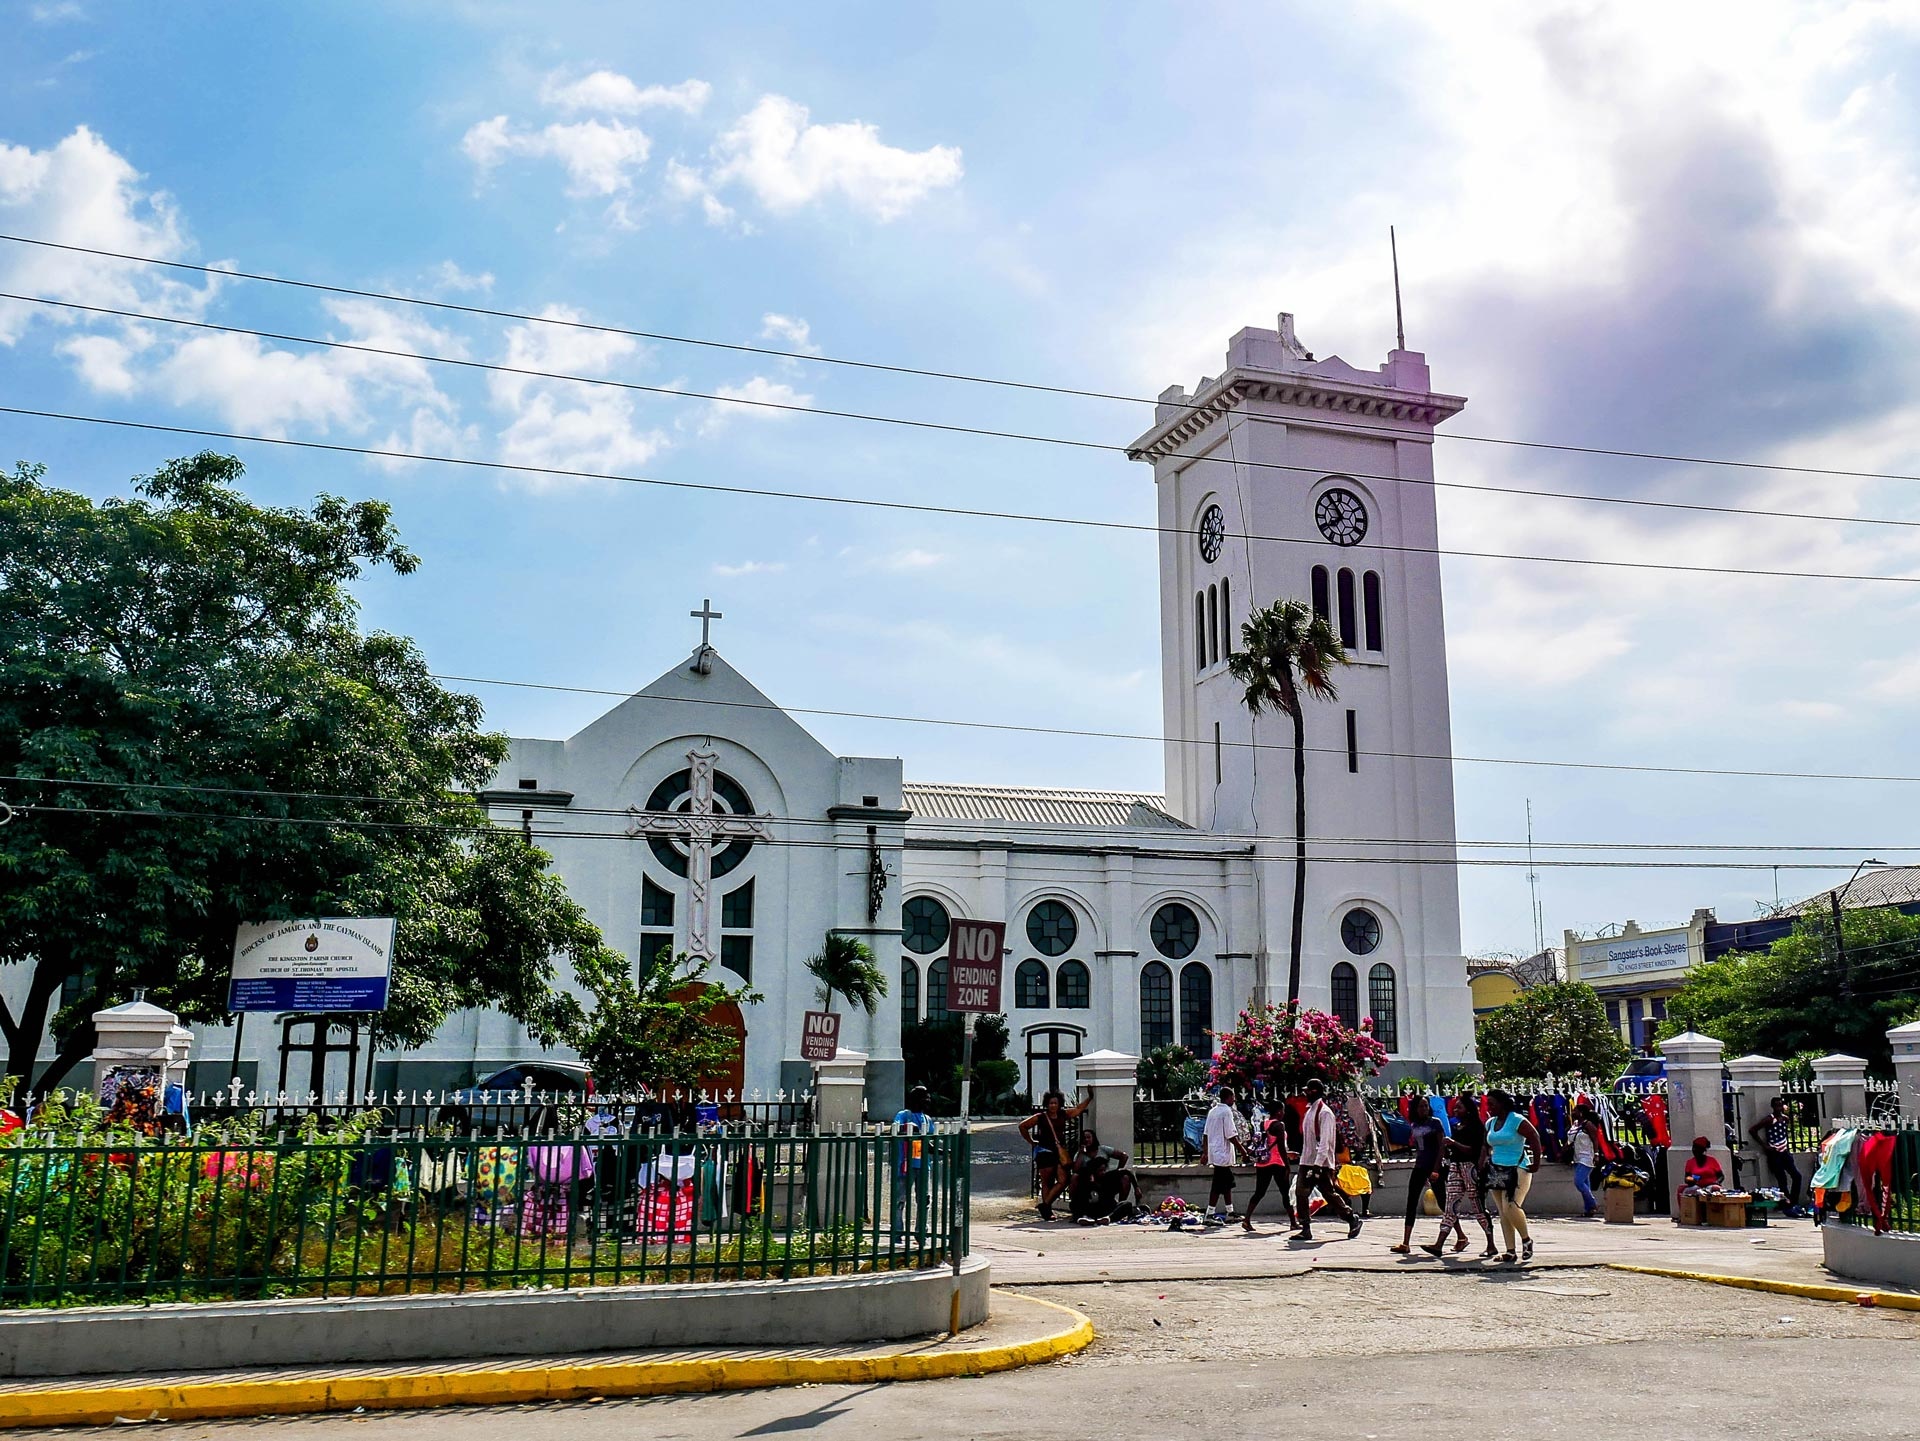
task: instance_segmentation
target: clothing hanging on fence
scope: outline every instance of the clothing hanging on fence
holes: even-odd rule
[[[589,1180],[595,1174],[595,1157],[592,1148],[578,1145],[543,1145],[528,1148],[527,1167],[535,1178],[548,1183],[571,1184],[574,1180]]]
[[[1446,1098],[1435,1092],[1430,1092],[1427,1098],[1433,1117],[1440,1126],[1443,1135],[1452,1136],[1452,1120]]]
[[[1672,1141],[1668,1121],[1668,1104],[1666,1096],[1656,1093],[1644,1097],[1643,1110],[1651,1129],[1653,1145],[1663,1148],[1671,1147]]]
[[[657,1161],[643,1164],[640,1177],[641,1188],[635,1226],[644,1241],[691,1241],[695,1224],[697,1156],[688,1155],[674,1156],[662,1151]]]
[[[1819,1165],[1813,1178],[1812,1185],[1816,1192],[1844,1189],[1850,1179],[1848,1166],[1857,1135],[1853,1128],[1844,1128],[1836,1131],[1821,1144]]]
[[[1859,1136],[1854,1149],[1854,1191],[1859,1200],[1871,1213],[1875,1234],[1884,1234],[1889,1228],[1889,1213],[1893,1182],[1892,1168],[1896,1142],[1894,1134],[1870,1131]]]
[[[518,1200],[520,1160],[517,1150],[505,1147],[489,1146],[480,1148],[475,1159],[472,1200],[474,1222],[489,1225],[513,1212]]]

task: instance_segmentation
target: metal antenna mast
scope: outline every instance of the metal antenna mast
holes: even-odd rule
[[[1531,898],[1531,908],[1535,939],[1535,955],[1545,950],[1544,939],[1543,914],[1539,897],[1539,877],[1534,865],[1533,830],[1530,797],[1526,802],[1526,814],[1528,869],[1527,876]]]
[[[1400,281],[1397,259],[1397,238],[1394,227],[1390,225],[1390,247],[1392,255],[1392,262],[1396,319],[1397,348],[1403,351],[1406,347]]]

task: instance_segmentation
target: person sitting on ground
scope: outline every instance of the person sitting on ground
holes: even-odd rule
[[[1044,1093],[1041,1108],[1019,1125],[1019,1133],[1031,1147],[1040,1188],[1039,1213],[1041,1221],[1053,1221],[1053,1203],[1071,1182],[1071,1152],[1067,1139],[1068,1123],[1083,1114],[1091,1106],[1091,1095],[1072,1108],[1066,1106],[1063,1092],[1055,1090]]]
[[[1103,1148],[1109,1163],[1095,1180],[1095,1189],[1109,1208],[1107,1219],[1114,1221],[1129,1221],[1144,1211],[1144,1197],[1136,1174],[1131,1170],[1127,1153]]]
[[[1098,1179],[1107,1168],[1110,1160],[1109,1153],[1100,1145],[1096,1134],[1091,1129],[1082,1131],[1079,1150],[1074,1154],[1067,1192],[1070,1216],[1076,1220],[1086,1219],[1092,1214],[1096,1201],[1096,1186]]]
[[[1724,1182],[1724,1171],[1717,1159],[1710,1154],[1710,1144],[1705,1136],[1694,1138],[1692,1145],[1692,1155],[1685,1165],[1683,1173],[1683,1183],[1686,1188],[1701,1189],[1721,1186]]]

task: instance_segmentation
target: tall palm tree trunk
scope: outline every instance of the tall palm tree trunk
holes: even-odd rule
[[[1295,785],[1295,856],[1289,969],[1287,998],[1289,1006],[1297,1005],[1301,992],[1305,889],[1307,874],[1306,811],[1305,778],[1306,772],[1304,722],[1302,707],[1295,703],[1291,715],[1293,734],[1293,769]]]

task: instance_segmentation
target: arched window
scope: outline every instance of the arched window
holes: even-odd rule
[[[1056,1002],[1058,1007],[1064,1009],[1090,1009],[1090,974],[1086,965],[1076,960],[1070,960],[1061,964],[1056,975]]]
[[[1330,580],[1328,568],[1317,564],[1311,570],[1311,587],[1312,607],[1315,614],[1322,619],[1331,622],[1330,587]]]
[[[1202,962],[1190,962],[1182,968],[1180,976],[1180,1043],[1197,1057],[1210,1059],[1213,1049],[1213,1038],[1210,1032],[1213,1016],[1213,980],[1210,968]]]
[[[1197,592],[1195,599],[1195,618],[1194,627],[1196,670],[1203,671],[1207,665],[1207,636],[1205,592]]]
[[[1140,972],[1139,991],[1141,1026],[1141,1044],[1143,1056],[1155,1049],[1173,1044],[1174,1038],[1172,987],[1172,973],[1169,967],[1158,961],[1148,963]]]
[[[1216,586],[1210,585],[1206,591],[1207,602],[1208,664],[1218,663],[1220,653],[1219,630],[1218,593]]]
[[[1357,1029],[1359,1021],[1358,1004],[1358,977],[1356,968],[1351,963],[1339,962],[1331,970],[1331,1003],[1332,1013],[1339,1022],[1350,1029]]]
[[[1366,571],[1363,580],[1363,611],[1365,635],[1365,648],[1371,652],[1384,651],[1381,581],[1378,572]]]
[[[1077,937],[1077,922],[1071,910],[1060,901],[1044,900],[1035,905],[1029,912],[1026,923],[1027,936],[1031,945],[1044,956],[1057,957],[1066,953],[1073,945]]]
[[[1016,1007],[1024,1009],[1047,1008],[1050,1002],[1049,989],[1049,974],[1046,966],[1038,960],[1028,959],[1018,966],[1015,977]]]
[[[946,944],[949,930],[949,917],[944,905],[930,896],[916,896],[905,901],[902,908],[902,927],[903,941],[907,949],[918,954],[931,954]]]
[[[1358,647],[1354,576],[1350,569],[1342,568],[1337,575],[1338,632],[1342,645],[1350,650]]]
[[[1230,581],[1223,577],[1220,582],[1220,630],[1221,652],[1223,656],[1231,655],[1234,644],[1234,631],[1230,595]]]
[[[1397,1022],[1397,988],[1395,974],[1390,964],[1382,962],[1374,965],[1369,972],[1369,1004],[1374,1036],[1389,1052],[1398,1052]]]
[[[920,973],[918,964],[910,958],[902,957],[901,968],[900,1006],[903,1027],[916,1023],[919,1019],[919,1005]]]
[[[948,966],[946,958],[942,957],[929,964],[927,972],[927,995],[925,1019],[930,1022],[945,1020],[950,1014],[947,1009],[948,979]]]

